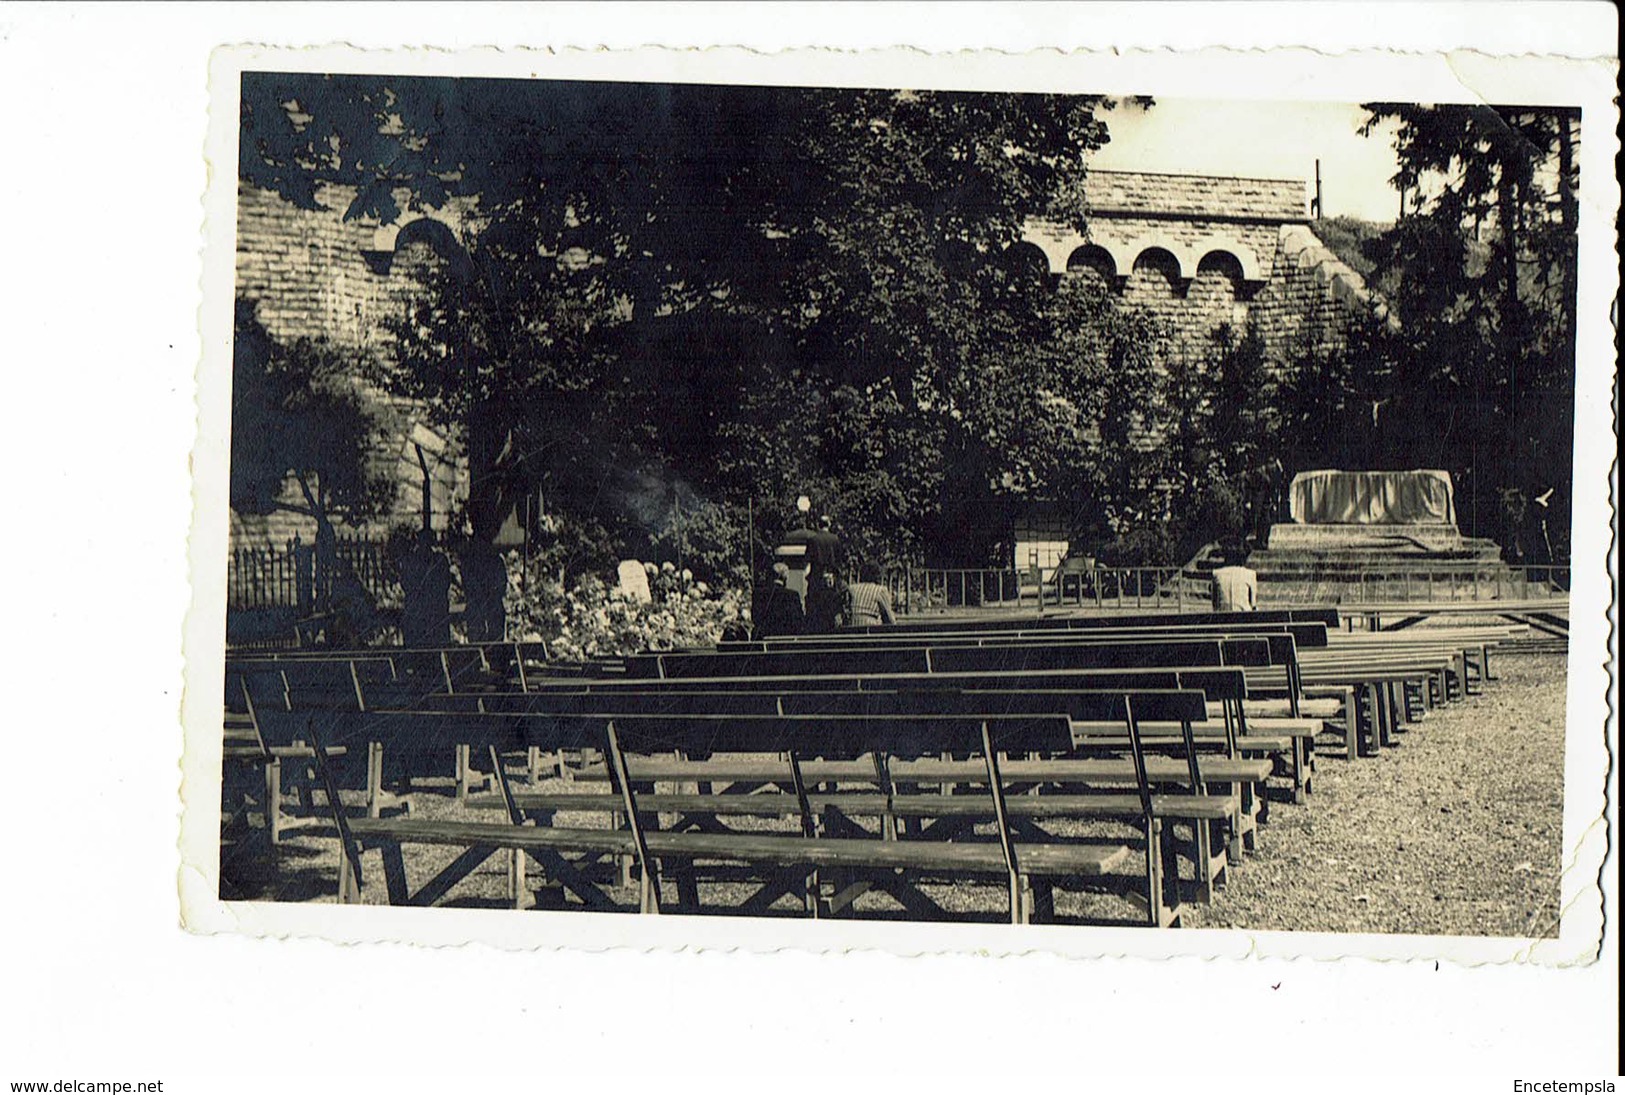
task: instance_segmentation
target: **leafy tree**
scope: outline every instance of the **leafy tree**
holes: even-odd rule
[[[1093,97],[265,75],[244,78],[241,175],[305,205],[320,204],[326,183],[355,188],[344,214],[390,220],[403,210],[467,202],[472,230],[458,255],[436,268],[397,331],[396,353],[379,374],[390,388],[418,398],[469,436],[475,531],[483,535],[511,492],[541,484],[566,514],[601,522],[611,535],[660,531],[661,516],[639,512],[649,478],[737,508],[751,496],[778,507],[805,489],[849,528],[871,529],[874,557],[912,555],[935,543],[962,559],[982,561],[1001,508],[1062,469],[1065,454],[1102,458],[1100,397],[1079,382],[1136,350],[1077,330],[1078,305],[1037,293],[1002,258],[1033,213],[1082,224],[1081,184],[1087,153],[1108,139]],[[1132,486],[1116,471],[1105,472],[1124,501]]]
[[[1381,442],[1415,461],[1451,468],[1460,486],[1460,509],[1468,527],[1499,534],[1499,499],[1514,487],[1530,497],[1558,485],[1553,524],[1566,530],[1572,472],[1578,117],[1576,110],[1541,107],[1371,103],[1366,133],[1382,122],[1396,120],[1397,188],[1415,195],[1410,212],[1378,244],[1377,281],[1393,302],[1404,329],[1386,346],[1395,403],[1379,434]]]
[[[387,476],[374,474],[369,460],[383,429],[354,382],[364,365],[357,352],[342,350],[323,341],[301,338],[286,346],[273,339],[255,317],[256,302],[238,297],[235,313],[230,504],[240,512],[266,514],[282,509],[314,518],[320,529],[329,529],[334,518],[358,521],[380,513],[388,505],[394,485]],[[290,480],[299,492],[296,500],[287,497]]]

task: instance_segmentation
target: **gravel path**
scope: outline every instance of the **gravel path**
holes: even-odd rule
[[[1559,892],[1566,659],[1559,654],[1501,656],[1489,692],[1432,712],[1380,755],[1352,762],[1335,755],[1318,758],[1315,790],[1304,807],[1275,802],[1256,851],[1235,864],[1212,906],[1191,906],[1189,927],[1334,932],[1556,936]],[[258,836],[223,846],[223,898],[332,902],[336,891],[337,849],[329,826],[293,833],[273,854]],[[1000,886],[931,887],[932,897],[957,913],[996,921],[1005,915]],[[500,906],[506,873],[498,856],[459,885],[451,904]],[[1057,895],[1057,911],[1064,916],[1120,920],[1133,914],[1126,901],[1106,895]],[[415,816],[498,819],[500,814],[459,809],[444,785],[410,795]],[[419,882],[456,856],[452,850],[420,847],[407,850],[408,871]],[[369,856],[366,901],[385,899],[374,856]],[[879,895],[856,906],[883,917],[896,906]],[[544,889],[537,896],[544,906],[558,907],[558,892]],[[604,824],[576,814],[559,818],[574,824]],[[635,891],[614,895],[635,910]]]
[[[1236,867],[1229,886],[1190,919],[1193,927],[1388,933],[1556,936],[1559,895],[1566,658],[1558,655],[1501,656],[1492,667],[1499,677],[1483,695],[1432,712],[1381,755],[1356,761],[1323,756],[1317,760],[1317,786],[1306,807],[1278,807],[1260,838],[1260,850]]]

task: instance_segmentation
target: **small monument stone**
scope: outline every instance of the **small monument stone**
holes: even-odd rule
[[[643,564],[635,560],[622,560],[618,566],[618,583],[623,596],[629,601],[648,603],[652,600],[647,575]]]

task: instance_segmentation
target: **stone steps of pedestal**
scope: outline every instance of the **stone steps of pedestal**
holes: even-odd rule
[[[1425,566],[1431,564],[1463,564],[1502,565],[1499,548],[1493,544],[1467,546],[1443,551],[1352,549],[1307,550],[1303,549],[1262,549],[1249,554],[1249,565],[1256,569],[1267,567],[1277,569],[1315,567],[1367,568],[1385,566]]]

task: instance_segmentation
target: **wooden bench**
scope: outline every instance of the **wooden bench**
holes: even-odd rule
[[[1118,642],[1237,639],[1263,635],[1290,634],[1300,648],[1326,647],[1332,632],[1321,622],[1284,624],[1178,625],[1116,629],[1024,629],[934,632],[929,634],[872,632],[853,634],[842,632],[809,636],[789,636],[718,643],[714,651],[722,653],[900,648],[912,646],[977,646],[1031,643],[1064,644],[1100,644]],[[672,653],[701,653],[707,649],[691,648]]]
[[[722,678],[730,677],[893,673],[988,672],[1051,669],[1119,668],[1157,668],[1168,665],[1270,665],[1270,643],[1265,637],[1230,640],[1116,640],[1093,644],[1057,642],[977,647],[945,646],[915,646],[881,649],[785,650],[737,653],[644,654],[624,659],[624,677],[645,679]]]
[[[1295,639],[1281,632],[1234,639],[1109,639],[1098,643],[1079,641],[1071,636],[1008,645],[792,650],[724,654],[650,655],[626,660],[625,677],[663,680],[763,676],[830,676],[890,673],[963,674],[1082,669],[1158,668],[1173,665],[1203,666],[1281,666],[1286,676],[1285,694],[1295,704],[1301,692]],[[1291,737],[1289,769],[1294,800],[1301,802],[1309,786],[1313,751],[1299,732],[1303,724],[1293,721],[1274,728]],[[1325,641],[1324,623],[1305,625]],[[1294,707],[1290,719],[1302,718]]]
[[[774,714],[798,717],[833,716],[884,719],[916,715],[982,717],[1066,713],[1075,730],[1105,716],[1126,739],[1133,763],[1095,766],[1089,778],[1119,789],[1124,778],[1181,783],[1184,794],[1156,794],[1154,812],[1161,818],[1188,823],[1192,830],[1191,854],[1204,900],[1222,876],[1226,864],[1223,841],[1214,845],[1212,826],[1229,822],[1234,810],[1232,793],[1208,794],[1203,768],[1224,763],[1197,757],[1191,735],[1184,735],[1180,753],[1185,763],[1177,771],[1166,762],[1152,762],[1149,776],[1124,708],[1138,724],[1142,717],[1176,723],[1205,713],[1188,692],[968,693],[940,689],[927,692],[683,693],[637,692],[511,697],[503,712],[573,716],[586,710],[621,717],[654,713],[665,716],[761,717]],[[782,783],[787,775],[781,760],[730,757],[698,759],[684,757],[637,760],[635,777],[702,785],[724,782],[743,783],[747,788]],[[895,829],[910,818],[937,817],[939,833],[946,828],[941,817],[973,818],[986,813],[974,803],[954,802],[945,816],[941,796],[952,793],[956,782],[932,781],[941,791],[893,810],[888,807],[913,797],[902,793],[907,784],[895,783],[885,794],[847,793],[819,798],[824,809],[869,813]],[[1133,796],[1098,794],[1033,805],[1024,801],[1013,808],[1018,816],[1054,816],[1060,806],[1078,816],[1142,823],[1143,802]],[[736,794],[664,796],[651,801],[660,808],[695,813],[771,814],[775,802],[782,812],[796,803],[792,797],[751,795],[747,804]],[[618,802],[610,795],[517,796],[522,807],[618,812]],[[809,760],[805,773],[843,782],[876,780],[877,772],[861,765]],[[980,781],[982,770],[973,764],[951,769],[956,780]],[[607,780],[608,769],[600,765],[577,773],[581,780]],[[1090,740],[1075,733],[1072,754]]]
[[[366,710],[369,696],[395,690],[408,696],[443,691],[457,694],[504,686],[506,677],[491,670],[483,649],[404,651],[398,650],[362,651],[287,659],[244,658],[227,660],[228,694],[245,693],[252,686],[263,702],[286,709],[296,705],[304,710],[335,711]],[[367,747],[367,801],[375,817],[383,796],[385,755],[375,742]],[[450,745],[456,796],[464,801],[478,781],[467,746]]]
[[[1142,670],[1090,669],[948,672],[928,674],[897,673],[648,680],[616,678],[532,683],[532,694],[553,691],[613,694],[626,691],[699,692],[754,691],[758,692],[907,691],[936,688],[972,691],[1066,691],[1070,690],[1188,688],[1205,690],[1219,704],[1218,718],[1234,723],[1237,734],[1249,734],[1250,726],[1240,706],[1248,686],[1241,670],[1216,666],[1197,666]],[[1267,818],[1268,801],[1256,788],[1270,773],[1271,762],[1248,761],[1239,765],[1227,765],[1221,770],[1236,786],[1237,810],[1229,840],[1233,857],[1256,840],[1257,823]],[[1302,773],[1293,768],[1294,798],[1300,778],[1307,783],[1307,766]]]
[[[622,799],[629,833],[527,826],[515,803],[508,826],[416,820],[350,819],[336,815],[347,853],[342,858],[340,889],[345,901],[360,897],[362,843],[382,845],[392,900],[410,900],[399,850],[406,843],[448,843],[468,850],[415,896],[443,895],[451,883],[498,850],[543,853],[544,867],[591,905],[602,906],[608,898],[577,864],[562,862],[564,852],[590,858],[632,853],[640,868],[640,909],[657,913],[670,905],[660,882],[668,869],[677,883],[677,906],[694,907],[699,899],[693,867],[701,861],[737,862],[768,869],[766,893],[799,893],[814,916],[839,912],[863,889],[892,893],[913,915],[945,915],[918,887],[922,879],[990,876],[1001,878],[1008,889],[1010,918],[1018,923],[1051,910],[1053,886],[1100,879],[1131,861],[1128,847],[1118,842],[1088,844],[1044,835],[1032,818],[1013,825],[1008,793],[1006,776],[1003,757],[1011,753],[1064,754],[1073,743],[1066,716],[906,717],[664,715],[653,717],[592,714],[546,715],[367,712],[340,714],[324,728],[333,741],[378,740],[393,750],[430,750],[448,740],[464,740],[497,753],[536,744],[547,749],[597,747],[607,757],[606,776]],[[807,797],[810,781],[828,782],[828,774],[805,765],[846,763],[874,779],[877,756],[893,767],[912,756],[934,756],[942,752],[972,756],[980,767],[995,822],[995,841],[892,840],[825,835]],[[638,767],[672,751],[783,755],[796,796],[801,833],[788,835],[710,830],[698,833],[665,831],[640,799],[648,778]],[[1162,872],[1168,836],[1149,806],[1144,897],[1147,923],[1170,924],[1179,918],[1177,883]],[[292,712],[277,721],[284,733],[297,732],[299,716]],[[306,714],[303,733],[315,735],[314,715]],[[499,764],[499,784],[509,800],[512,792]],[[1198,693],[1186,694],[1193,711],[1205,703]]]
[[[308,812],[314,808],[308,781],[299,785],[299,792],[308,813],[300,817],[288,817],[283,808],[283,762],[287,760],[315,761],[315,748],[306,742],[297,738],[283,745],[269,746],[262,734],[256,708],[246,689],[238,687],[233,701],[229,692],[223,720],[223,762],[230,764],[259,767],[262,777],[262,814],[268,839],[273,844],[280,843],[285,832],[321,823],[319,819]],[[233,814],[223,805],[223,826],[234,824]],[[344,755],[345,749],[329,750],[329,755],[336,758]],[[251,803],[244,802],[242,813],[246,814]]]
[[[1303,738],[1254,738],[1239,705],[1247,687],[1242,671],[1233,667],[1168,671],[1055,671],[1034,673],[910,675],[863,678],[745,678],[732,680],[598,681],[551,685],[526,694],[421,698],[420,704],[438,710],[529,712],[542,710],[679,711],[808,711],[841,703],[848,712],[864,702],[859,696],[834,693],[908,694],[907,702],[919,709],[944,710],[940,705],[961,703],[958,692],[974,693],[989,710],[1009,710],[1008,704],[1041,704],[1043,710],[1067,710],[1079,732],[1075,753],[1129,752],[1131,745],[1121,737],[1096,736],[1085,712],[1070,706],[1074,693],[1107,690],[1129,691],[1199,689],[1221,702],[1221,718],[1208,720],[1206,708],[1196,715],[1207,729],[1199,743],[1220,756],[1202,762],[1208,792],[1221,788],[1230,808],[1226,823],[1229,855],[1236,858],[1256,843],[1258,823],[1267,816],[1267,800],[1260,790],[1281,752],[1297,793]],[[1177,727],[1152,719],[1146,751],[1185,752],[1187,743],[1173,734]],[[1188,771],[1177,759],[1152,756],[1148,768],[1154,783],[1185,782]],[[661,778],[681,778],[693,782],[722,776],[688,760],[681,770],[663,768]],[[1095,778],[1127,779],[1135,771],[1128,759],[1095,765]],[[1207,859],[1198,859],[1205,879],[1223,874],[1225,842]],[[575,771],[575,779],[603,779],[602,768]],[[735,766],[727,778],[745,778],[760,771],[740,772]]]

